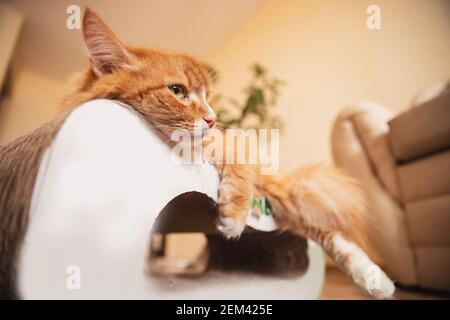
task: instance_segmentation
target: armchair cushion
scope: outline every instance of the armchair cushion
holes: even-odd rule
[[[389,122],[390,133],[389,136],[392,149],[396,159],[399,162],[403,162],[445,149],[450,147],[450,84],[439,96],[397,116]]]
[[[450,173],[450,150],[442,152],[401,165],[398,168],[398,177],[402,192],[402,198],[404,202],[409,202],[426,198],[444,195],[450,191],[450,181],[449,177]]]

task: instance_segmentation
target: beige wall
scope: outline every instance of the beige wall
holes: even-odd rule
[[[450,1],[417,0],[359,1],[268,0],[261,9],[211,55],[210,60],[221,72],[220,90],[231,95],[239,95],[248,78],[248,67],[250,63],[258,61],[269,67],[274,74],[286,80],[288,84],[280,101],[280,111],[286,123],[286,131],[282,137],[281,152],[281,168],[287,170],[302,164],[330,159],[329,146],[329,137],[331,125],[336,113],[346,105],[361,99],[374,99],[398,111],[406,108],[413,95],[432,82],[450,77]],[[373,2],[381,7],[382,29],[378,31],[369,31],[366,27],[366,7]]]
[[[62,94],[63,84],[57,81],[26,69],[20,69],[15,76],[13,81],[11,94],[3,101],[1,101],[0,110],[0,144],[10,141],[17,137],[26,133],[53,118],[58,109],[58,103]]]
[[[331,123],[337,112],[345,105],[360,99],[374,99],[397,110],[403,110],[416,92],[433,81],[450,77],[450,0],[414,0],[376,1],[354,0],[350,1],[268,0],[250,18],[215,49],[209,59],[221,72],[220,90],[228,95],[237,96],[247,81],[249,64],[258,61],[268,66],[274,74],[286,80],[287,84],[280,102],[280,111],[286,123],[286,130],[282,137],[281,154],[282,169],[287,170],[301,164],[318,161],[329,160],[329,136]],[[0,106],[0,143],[4,143],[32,129],[50,119],[55,113],[63,88],[63,82],[21,67],[14,82],[12,96]],[[370,31],[365,28],[367,4],[378,3],[382,12],[382,30]],[[59,52],[54,52],[56,58]]]

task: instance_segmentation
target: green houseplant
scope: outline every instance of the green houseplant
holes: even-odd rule
[[[282,129],[283,123],[279,116],[275,114],[273,109],[276,107],[281,89],[285,82],[277,77],[272,76],[266,68],[256,62],[251,66],[250,70],[252,74],[250,82],[244,89],[245,97],[242,102],[234,98],[226,98],[219,94],[213,95],[212,99],[215,105],[218,106],[217,111],[218,120],[223,126],[228,127],[251,128],[257,129],[264,128],[273,128]],[[214,84],[218,78],[218,73],[213,67],[209,67]]]

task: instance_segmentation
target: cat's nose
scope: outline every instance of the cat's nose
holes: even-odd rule
[[[206,118],[206,117],[202,119],[208,124],[209,128],[211,128],[215,125],[216,121],[215,119],[211,118]]]

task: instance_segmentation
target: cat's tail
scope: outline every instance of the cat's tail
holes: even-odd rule
[[[257,182],[257,189],[268,198],[275,208],[275,216],[280,227],[295,228],[307,227],[319,230],[333,230],[338,231],[364,248],[368,242],[366,238],[366,228],[371,223],[367,208],[366,198],[358,181],[349,176],[339,169],[332,166],[325,166],[316,165],[308,167],[303,167],[284,177],[268,176],[261,176]]]
[[[386,275],[367,255],[361,248],[367,243],[365,230],[369,219],[367,207],[364,194],[357,181],[335,167],[329,166],[312,166],[300,169],[290,175],[280,179],[272,178],[263,180],[261,189],[275,207],[274,214],[280,227],[294,232],[310,239],[322,246],[326,252],[346,274],[353,278],[354,282],[360,287],[376,298],[390,298],[395,291],[395,287],[392,282]]]
[[[308,226],[314,229],[325,230],[337,230],[360,245],[364,248],[367,243],[366,235],[367,235],[366,229],[370,219],[368,212],[366,198],[358,181],[346,174],[341,170],[332,166],[325,166],[317,165],[299,169],[290,177],[291,181],[290,196],[296,209],[295,211],[302,225]]]
[[[339,169],[331,166],[314,166],[298,170],[295,174],[291,196],[296,199],[297,214],[301,217],[302,224],[307,227],[304,231],[306,236],[321,245],[325,251],[346,274],[352,278],[355,284],[376,298],[380,299],[391,298],[395,290],[395,286],[389,278],[367,255],[356,243],[363,245],[367,244],[366,229],[370,219],[368,212],[365,196],[362,189],[357,181]]]

